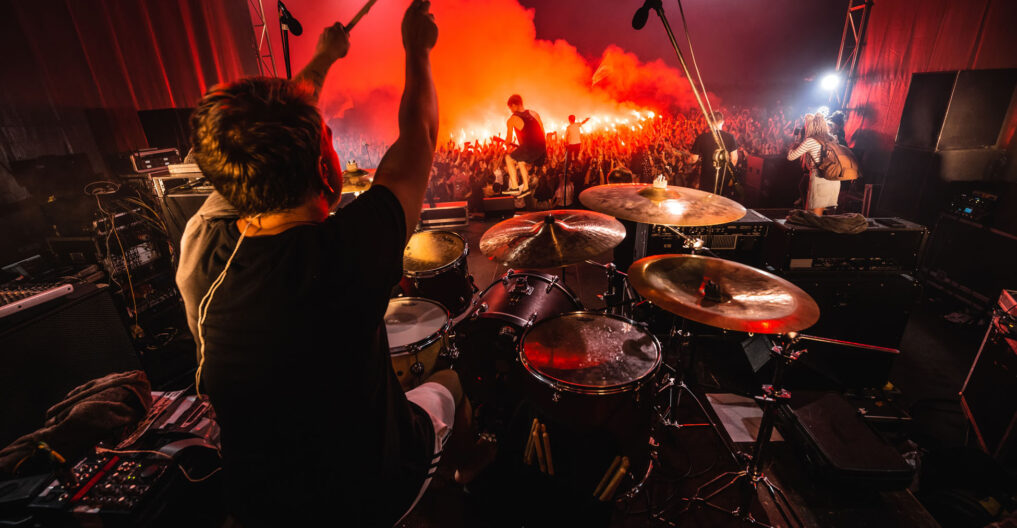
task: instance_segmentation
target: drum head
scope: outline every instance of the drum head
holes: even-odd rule
[[[590,312],[573,312],[543,321],[535,325],[524,337],[520,358],[526,368],[539,379],[581,392],[608,392],[638,383],[654,373],[661,362],[660,345],[654,336],[633,321],[622,317]]]
[[[403,262],[404,271],[408,274],[415,274],[433,272],[455,262],[464,252],[466,244],[463,238],[454,232],[444,231],[422,231],[413,234],[408,242],[404,251]]]
[[[400,349],[412,344],[428,341],[439,333],[449,321],[449,313],[441,304],[424,298],[403,297],[390,299],[384,319],[390,349]]]

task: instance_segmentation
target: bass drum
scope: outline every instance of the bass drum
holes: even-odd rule
[[[413,234],[408,242],[403,255],[404,276],[400,284],[401,289],[407,297],[422,297],[432,299],[441,303],[455,316],[464,313],[470,306],[476,289],[467,265],[468,245],[461,235],[450,231],[422,231]]]
[[[534,272],[518,272],[510,269],[506,274],[486,288],[478,298],[472,312],[455,327],[459,353],[455,368],[460,372],[466,392],[474,402],[481,405],[509,391],[506,385],[513,371],[518,372],[516,351],[522,335],[531,325],[563,313],[583,309],[577,297],[557,276]]]
[[[524,385],[524,398],[532,406],[533,414],[525,418],[535,419],[546,428],[556,476],[586,494],[596,493],[603,500],[608,500],[641,484],[650,469],[650,441],[657,376],[662,360],[660,342],[641,324],[621,316],[591,312],[572,312],[537,323],[527,331],[519,347],[519,360],[529,376]],[[614,488],[608,486],[623,459],[628,461]]]

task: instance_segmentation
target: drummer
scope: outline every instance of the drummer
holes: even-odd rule
[[[437,29],[427,1],[413,0],[401,25],[407,75],[400,111],[399,137],[383,158],[371,189],[332,217],[328,213],[342,193],[341,167],[316,101],[329,67],[349,50],[349,36],[341,22],[324,29],[310,63],[293,79],[249,78],[211,88],[191,116],[196,161],[216,189],[185,229],[177,281],[184,298],[188,321],[199,347],[196,388],[211,399],[222,429],[222,453],[229,511],[244,527],[314,525],[329,521],[358,526],[393,526],[416,502],[425,490],[450,435],[461,456],[469,442],[468,408],[456,373],[445,370],[411,392],[403,393],[391,366],[383,321],[389,293],[401,276],[403,248],[418,219],[436,142],[439,115],[428,55],[437,39]]]

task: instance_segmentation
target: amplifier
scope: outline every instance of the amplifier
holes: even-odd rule
[[[796,271],[827,271],[912,273],[916,270],[929,232],[924,226],[898,218],[868,218],[869,227],[859,234],[840,234],[812,227],[791,224],[783,219],[775,220],[766,243],[765,262],[779,272]]]
[[[1017,454],[1017,387],[1017,290],[1004,290],[999,298],[996,313],[985,336],[960,393],[962,407],[975,432],[979,445],[982,449],[1002,462],[1012,462]]]
[[[458,202],[442,202],[436,203],[433,207],[426,204],[423,205],[420,216],[420,221],[423,229],[444,229],[450,227],[459,227],[468,225],[469,221],[468,204],[465,200]]]
[[[208,197],[212,193],[212,189],[195,189],[184,191],[177,191],[167,194],[162,201],[166,224],[171,243],[179,250],[181,237],[188,220],[197,212]]]
[[[763,245],[773,221],[753,210],[749,209],[743,218],[731,223],[711,226],[680,227],[674,228],[687,236],[704,240],[704,245],[720,257],[748,264],[761,264]],[[652,225],[649,229],[645,256],[673,253],[690,253],[689,249],[685,248],[683,239],[666,226]]]
[[[674,228],[690,237],[702,239],[705,245],[720,257],[755,266],[761,266],[763,262],[764,244],[774,221],[754,210],[749,209],[743,218],[731,223],[709,226],[681,227]],[[614,261],[620,270],[625,270],[636,260],[652,255],[691,252],[684,245],[684,240],[666,226],[631,222],[622,220],[622,224],[626,227],[626,237],[614,250]]]

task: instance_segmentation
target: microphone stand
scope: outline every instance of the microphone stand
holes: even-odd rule
[[[283,51],[286,76],[287,79],[292,79],[290,55],[289,42],[289,35],[290,31],[289,24],[290,15],[281,2],[278,2],[278,8],[279,18],[281,39]],[[300,31],[296,32],[299,36]]]
[[[719,194],[719,190],[723,188],[720,180],[726,176],[730,163],[721,135],[705,105],[690,71],[674,35],[668,20],[664,12],[661,0],[647,0],[644,6],[653,9],[661,20],[684,73],[689,82],[694,96],[705,118],[715,142],[723,153],[715,153],[714,158],[721,158],[720,163],[716,168],[716,172],[719,177],[715,178],[714,189],[714,194]]]

